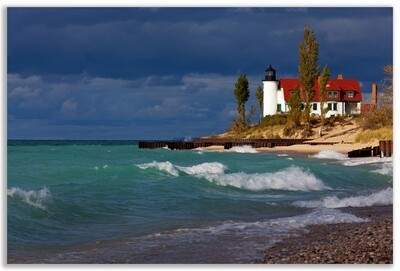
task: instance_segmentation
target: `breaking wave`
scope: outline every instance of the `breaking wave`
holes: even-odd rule
[[[258,151],[251,146],[249,145],[245,145],[243,146],[236,146],[229,149],[229,152],[246,153],[258,153]]]
[[[325,197],[321,200],[309,201],[297,201],[293,204],[298,207],[315,208],[320,207],[331,208],[354,207],[365,207],[377,205],[386,205],[393,204],[393,188],[389,187],[385,189],[375,193],[373,193],[367,196],[348,197],[340,199],[335,196]]]
[[[368,157],[364,158],[355,158],[342,161],[342,164],[346,166],[354,166],[370,164],[381,163],[391,162],[393,161],[392,157],[386,157],[382,158],[378,157]]]
[[[370,172],[377,173],[382,175],[386,175],[393,176],[393,164],[388,162],[387,163],[383,163],[381,167],[379,169],[373,170]]]
[[[279,190],[302,191],[306,191],[330,189],[331,188],[327,186],[319,179],[309,171],[296,166],[292,166],[273,173],[245,173],[241,172],[235,173],[225,173],[226,166],[218,162],[204,163],[187,167],[174,165],[170,162],[154,162],[136,165],[140,168],[145,169],[153,168],[167,173],[178,178],[180,172],[197,177],[197,178],[204,179],[221,186],[230,186],[238,188],[256,191],[274,189]]]
[[[280,190],[304,191],[331,189],[327,186],[310,172],[299,167],[292,166],[290,167],[274,173],[255,173],[251,174],[240,172],[241,173],[219,174],[203,174],[196,176],[199,177],[204,178],[209,181],[222,186],[231,186],[243,189],[256,191],[273,189]]]
[[[185,173],[190,175],[207,174],[223,174],[227,168],[226,166],[220,163],[216,162],[211,162],[213,163],[203,163],[198,165],[190,166],[192,167],[174,166],[181,171],[185,172]]]
[[[47,201],[51,198],[51,195],[49,189],[45,187],[42,189],[38,191],[31,190],[27,191],[17,187],[12,187],[9,189],[7,189],[7,196],[9,196],[16,199],[19,199],[24,202],[31,206],[44,210],[46,210],[46,206],[45,205]]]
[[[183,172],[189,175],[204,174],[222,174],[227,168],[226,166],[218,162],[204,163],[188,167],[180,166],[175,165],[168,161],[166,162],[160,162],[154,161],[150,163],[135,165],[142,169],[155,168],[158,170],[165,172],[173,176],[177,177],[179,176],[179,172]]]
[[[318,153],[319,154],[311,155],[309,156],[313,158],[324,159],[331,159],[340,160],[347,159],[347,155],[337,152],[333,150],[323,150]]]
[[[154,161],[150,163],[135,165],[142,169],[154,168],[161,171],[165,172],[171,175],[176,177],[179,176],[179,172],[172,163],[168,161],[166,162],[158,162]]]

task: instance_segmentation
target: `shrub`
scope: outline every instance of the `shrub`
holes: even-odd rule
[[[393,139],[393,128],[391,127],[385,127],[380,129],[372,130],[366,130],[361,132],[356,136],[355,141],[355,142],[360,143],[367,143],[376,140],[388,140]]]
[[[259,126],[263,128],[272,126],[281,125],[285,125],[287,121],[287,116],[285,115],[271,115],[273,116],[267,115],[269,116],[266,116],[262,119],[260,124]]]
[[[385,127],[394,125],[393,124],[393,114],[391,109],[387,108],[382,108],[384,109],[377,109],[370,112],[366,112],[361,115],[360,121],[360,125],[363,130],[370,130],[379,129]]]

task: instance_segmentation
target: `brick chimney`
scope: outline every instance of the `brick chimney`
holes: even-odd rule
[[[374,107],[378,106],[377,105],[377,84],[375,83],[373,83],[371,89],[372,90],[371,103],[373,106]]]
[[[343,74],[339,73],[337,79],[342,80],[343,78]]]

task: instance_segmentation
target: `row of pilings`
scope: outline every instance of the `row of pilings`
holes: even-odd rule
[[[386,140],[382,141],[379,141],[379,146],[362,148],[362,149],[353,150],[347,153],[349,158],[366,157],[373,157],[377,156],[382,157],[391,157],[393,154],[393,141],[391,140]]]
[[[233,147],[246,145],[251,146],[254,148],[260,148],[265,147],[272,148],[276,146],[290,146],[296,144],[301,144],[305,142],[305,139],[198,139],[192,142],[176,141],[140,141],[138,144],[139,148],[153,149],[160,148],[168,148],[174,150],[187,150],[196,148],[201,147],[220,146],[224,146],[224,149],[229,149]]]
[[[251,146],[254,148],[272,148],[276,146],[289,146],[297,144],[323,145],[330,144],[334,144],[337,142],[327,142],[329,143],[321,142],[312,142],[308,143],[306,139],[218,139],[202,138],[191,142],[179,141],[140,141],[138,144],[139,148],[146,149],[167,148],[173,150],[188,150],[200,147],[220,146],[224,146],[224,149],[229,149],[233,147],[246,145]],[[393,140],[386,140],[384,141],[379,141],[379,146],[369,147],[348,152],[348,158],[365,157],[373,157],[377,156],[384,157],[391,157],[393,154]]]

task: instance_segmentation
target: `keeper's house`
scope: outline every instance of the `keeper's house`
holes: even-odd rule
[[[326,117],[337,115],[359,114],[361,111],[362,94],[358,80],[354,79],[344,79],[341,73],[336,79],[329,79],[326,88],[326,97],[325,108],[329,108],[329,110],[326,114]],[[301,89],[301,84],[299,79],[291,78],[282,78],[279,80],[276,79],[276,70],[274,69],[270,65],[266,72],[263,82],[263,116],[288,112],[289,110],[288,102],[292,94],[295,90],[297,86]],[[311,114],[321,115],[319,86],[318,85],[318,79],[313,88],[315,93],[311,101]]]

